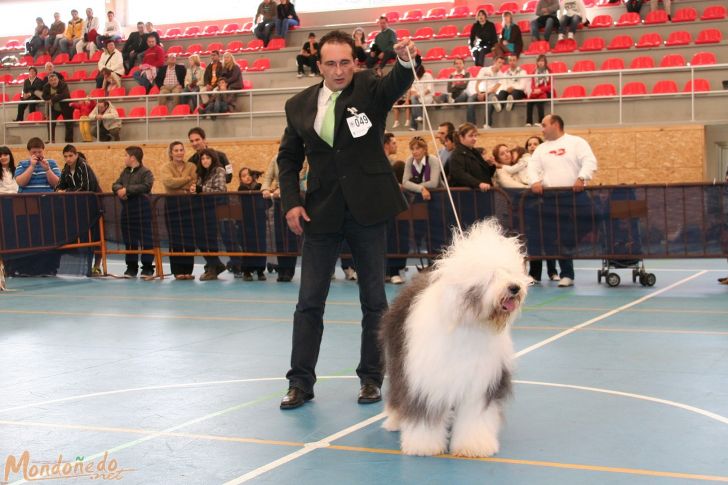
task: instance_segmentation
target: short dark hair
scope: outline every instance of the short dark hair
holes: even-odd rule
[[[110,11],[107,12],[107,16],[109,14],[114,14],[114,12],[110,10]]]
[[[316,33],[314,32],[310,32],[308,35],[309,38],[317,36],[316,35]]]
[[[493,59],[493,63],[495,63],[495,61],[500,60],[504,62],[506,62],[505,56],[500,55],[494,58]]]
[[[188,132],[188,138],[193,134],[198,134],[202,139],[206,139],[206,135],[204,129],[200,127],[192,127]]]
[[[142,164],[143,166],[143,151],[141,147],[137,146],[130,146],[125,148],[125,152],[130,156],[135,158],[141,166]]]
[[[344,32],[340,30],[335,30],[329,32],[322,37],[319,41],[319,58],[321,58],[321,54],[323,50],[324,45],[328,43],[346,44],[351,47],[352,54],[352,58],[356,57],[355,56],[355,44],[352,36],[348,33]]]
[[[34,71],[36,74],[37,76],[38,71],[36,67],[31,66],[28,70],[30,73],[30,71]]]
[[[453,123],[448,121],[441,123],[437,126],[441,127],[445,126],[447,128],[447,132],[449,133],[453,133],[455,131],[455,127]]]
[[[379,20],[383,19],[388,21],[388,17],[384,14],[383,14],[379,16]]]
[[[563,118],[558,115],[554,114],[550,114],[550,119],[558,125],[560,130],[563,131],[565,126]]]
[[[211,53],[212,54],[220,55],[220,51],[218,50],[212,50]]]
[[[395,137],[394,133],[390,132],[386,132],[384,135],[384,144],[388,144],[391,140],[392,138],[396,138]]]
[[[143,27],[144,23],[143,21],[139,21],[138,23],[137,21],[137,26],[142,25]]]
[[[78,152],[75,146],[71,144],[68,144],[63,148],[62,153],[70,153],[77,154]]]
[[[452,143],[454,143],[454,132],[455,131],[446,133],[445,137],[444,137],[446,141],[448,141]]]
[[[27,150],[29,151],[32,149],[39,148],[44,149],[45,145],[41,138],[37,137],[33,137],[28,140],[27,145]]]

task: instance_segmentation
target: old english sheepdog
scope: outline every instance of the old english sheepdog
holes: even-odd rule
[[[419,274],[399,294],[381,321],[380,339],[385,356],[390,388],[386,400],[384,429],[401,432],[401,450],[407,455],[435,455],[449,452],[454,455],[470,457],[487,457],[499,451],[498,435],[502,417],[502,407],[511,390],[511,377],[514,354],[509,328],[519,312],[531,280],[525,272],[523,246],[514,238],[506,237],[495,219],[476,223],[465,235],[456,235],[452,244],[431,271]]]

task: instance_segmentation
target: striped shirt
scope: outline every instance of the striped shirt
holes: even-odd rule
[[[48,182],[46,172],[40,163],[36,163],[33,173],[27,185],[19,187],[18,192],[23,193],[53,192],[53,189]],[[24,173],[29,168],[30,164],[30,160],[22,160],[16,169],[15,174],[15,178]],[[47,161],[50,168],[56,176],[61,177],[61,172],[55,160],[49,159]]]

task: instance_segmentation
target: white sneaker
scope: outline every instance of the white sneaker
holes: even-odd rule
[[[415,121],[420,122],[424,121],[423,120],[422,116],[419,116],[415,118]]]
[[[298,72],[300,73],[296,74],[296,77],[300,79],[303,77],[303,73],[302,72]]]
[[[316,75],[315,73],[311,72],[307,75],[310,77],[315,77]]]
[[[570,287],[574,286],[574,283],[572,279],[567,277],[562,277],[559,282],[558,287]]]
[[[534,123],[534,126],[537,127],[541,128],[542,126],[542,124],[540,123]]]
[[[508,95],[507,98],[506,111],[510,112],[513,108],[513,103],[514,99],[512,95]]]
[[[398,275],[396,275],[391,277],[390,282],[393,284],[402,284],[404,283],[404,279],[400,276]]]
[[[357,279],[357,275],[356,271],[352,268],[347,268],[343,270],[345,274],[345,279],[349,281],[356,281]]]
[[[570,32],[567,35],[568,39],[574,39],[574,33]]]
[[[496,112],[501,112],[502,108],[500,102],[495,94],[491,94],[490,97],[490,101],[494,104],[494,108]]]
[[[564,34],[559,33],[558,35],[558,39],[556,40],[564,40],[565,36],[564,38]]]
[[[399,128],[399,120],[395,120],[393,125],[392,126],[393,129],[397,128],[398,126]]]
[[[491,129],[491,126],[487,124],[484,124],[483,127],[484,130],[488,130]]]
[[[532,127],[532,124],[531,123],[527,123],[523,126],[528,127]]]
[[[554,274],[549,277],[549,279],[552,281],[560,281],[561,279],[558,274]]]

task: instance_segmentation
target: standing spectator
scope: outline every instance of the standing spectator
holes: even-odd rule
[[[43,93],[43,82],[37,75],[37,69],[34,67],[30,67],[28,71],[29,77],[24,80],[20,101],[41,100]],[[24,120],[24,113],[27,106],[29,113],[34,112],[37,108],[39,103],[18,104],[17,115],[15,121],[20,122]]]
[[[168,54],[166,58],[166,64],[160,67],[157,71],[155,82],[160,91],[159,95],[172,94],[177,94],[183,92],[186,73],[186,68],[182,65],[176,63],[176,54]],[[171,99],[173,107],[179,104],[179,96],[175,96],[169,97],[161,95],[158,99],[158,105],[167,105]]]
[[[192,54],[188,59],[188,66],[184,81],[183,93],[196,93],[200,91],[200,85],[203,81],[204,77],[204,72],[201,66],[200,58],[198,54]],[[192,112],[195,110],[198,104],[198,99],[197,95],[191,94],[183,97],[182,95],[182,101],[188,103]]]
[[[549,114],[543,120],[543,133],[545,142],[537,147],[533,153],[528,166],[531,189],[536,195],[544,195],[544,187],[572,187],[578,198],[578,194],[583,192],[586,182],[590,180],[597,169],[597,161],[587,141],[580,137],[564,133],[564,121],[559,115]],[[574,221],[569,219],[570,210],[566,210],[567,215],[559,220],[560,234],[563,238],[560,245],[562,249],[571,250],[577,241],[568,239],[573,238]],[[561,271],[559,287],[566,287],[573,286],[574,275],[573,260],[565,258],[558,261]],[[578,200],[574,200],[574,205],[578,205]],[[569,208],[573,203],[569,201]]]
[[[59,43],[60,50],[68,54],[72,58],[76,52],[76,47],[78,43],[83,41],[84,29],[84,21],[78,16],[78,11],[74,9],[71,11],[72,17],[67,24],[64,36]]]
[[[444,144],[446,136],[449,132],[451,134],[455,132],[455,128],[452,122],[447,121],[440,123],[437,130],[435,133],[436,139],[442,144]]]
[[[428,154],[428,148],[426,143],[423,138],[416,136],[410,141],[409,146],[412,156],[406,160],[402,181],[402,185],[405,190],[415,193],[420,194],[424,200],[429,201],[431,198],[430,190],[435,189],[440,187],[442,183],[441,179],[442,175],[440,164],[436,157]]]
[[[10,149],[6,146],[0,146],[0,194],[13,194],[18,193],[19,187],[15,178],[15,169],[16,171],[14,157]]]
[[[112,191],[122,202],[121,219],[121,230],[126,251],[151,250],[153,246],[151,205],[146,195],[150,194],[154,181],[154,177],[151,171],[143,165],[143,150],[137,146],[130,146],[125,149],[126,155],[124,160],[125,166],[116,182],[112,186]],[[124,275],[129,278],[136,278],[139,267],[140,254],[126,254],[125,259],[127,268]],[[154,254],[141,254],[142,276],[151,278],[154,274]]]
[[[188,161],[192,162],[199,168],[200,155],[203,149],[211,148],[207,144],[205,131],[200,127],[193,127],[188,132],[188,138],[195,152]],[[232,165],[224,152],[217,150],[212,150],[216,155],[217,159],[225,170],[226,174],[226,183],[230,183],[232,180],[232,173],[233,175]]]
[[[52,159],[46,159],[44,153],[45,145],[40,138],[34,137],[27,142],[27,148],[29,152],[29,159],[21,161],[15,170],[15,181],[19,187],[17,192],[24,193],[52,192],[58,183],[61,175],[61,172],[56,161]]]
[[[96,44],[97,48],[102,49],[104,48],[106,42],[110,41],[120,41],[122,37],[121,29],[119,23],[115,19],[115,15],[113,11],[107,11],[107,20],[105,23],[103,31],[103,35],[98,35],[96,39]]]
[[[513,17],[511,12],[504,12],[502,16],[502,29],[500,37],[501,42],[505,51],[514,55],[519,58],[523,49],[523,45],[522,34],[519,26],[513,22]]]
[[[671,22],[671,0],[663,0],[663,4],[664,8],[667,13],[668,18]],[[650,0],[650,11],[653,12],[657,10],[658,10],[658,4],[659,0]]]
[[[493,110],[501,112],[501,106],[496,94],[500,88],[502,80],[502,76],[501,69],[505,61],[503,57],[498,56],[494,58],[492,66],[481,68],[478,73],[477,78],[470,81],[467,88],[468,95],[468,102],[466,120],[472,124],[476,124],[476,102],[488,102],[487,111],[487,118],[484,128],[490,128],[493,120]],[[456,143],[459,143],[456,136]]]
[[[141,54],[142,58],[141,64],[139,70],[135,72],[133,77],[138,83],[146,88],[148,94],[153,84],[156,80],[158,67],[159,68],[165,65],[165,55],[163,49],[156,43],[156,39],[152,36],[147,36],[147,49]]]
[[[457,103],[466,102],[468,97],[466,90],[469,81],[470,75],[469,71],[464,68],[464,60],[460,58],[456,58],[453,62],[455,70],[449,76],[449,81],[447,84],[447,93],[442,93],[437,100],[442,103]]]
[[[469,40],[469,45],[475,65],[480,66],[485,66],[485,61],[486,55],[490,53],[493,48],[498,42],[498,38],[495,25],[488,20],[486,11],[481,9],[476,13],[476,20],[471,29]]]
[[[92,133],[96,134],[96,126],[98,126],[98,137],[99,141],[120,141],[120,131],[122,126],[122,122],[117,110],[109,100],[100,100],[89,116],[90,120],[95,122],[92,126]]]
[[[548,43],[550,40],[550,36],[553,30],[559,27],[559,22],[556,15],[560,7],[559,0],[539,0],[536,9],[536,13],[537,17],[531,22],[531,31],[533,40],[536,41],[541,40],[540,29],[544,28],[544,38]]]
[[[533,109],[535,106],[538,110],[538,120],[542,120],[544,116],[544,108],[546,104],[546,100],[550,98],[552,94],[552,79],[548,65],[547,57],[543,54],[537,57],[536,68],[534,73],[535,77],[531,78],[531,89],[528,97],[526,127],[532,126],[533,120]],[[535,126],[541,126],[541,122],[536,122]]]
[[[66,27],[65,23],[60,20],[60,12],[54,12],[54,20],[49,29],[49,34],[46,40],[46,49],[49,55],[54,56],[58,53],[60,41],[63,37]]]
[[[383,150],[390,163],[394,177],[401,190],[403,190],[402,183],[404,175],[405,162],[396,158],[398,151],[398,145],[397,140],[394,134],[387,131],[384,135]],[[409,236],[400,237],[397,228],[404,225],[394,217],[388,221],[387,230],[387,253],[407,253],[409,250]],[[407,258],[394,258],[388,257],[386,260],[386,266],[385,283],[390,283],[396,285],[403,284],[405,280],[402,276],[402,272],[406,270],[407,262]]]
[[[45,49],[46,42],[45,42],[49,35],[49,30],[41,17],[36,17],[36,25],[33,36],[31,38],[26,44],[26,49],[27,53],[34,57],[43,50]]]
[[[277,4],[271,0],[263,0],[258,7],[258,8],[254,17],[256,25],[253,31],[254,36],[263,41],[265,47],[267,47],[276,24],[277,16]]]
[[[298,69],[297,77],[300,78],[304,76],[304,66],[308,66],[310,69],[309,77],[313,77],[319,74],[317,62],[318,60],[319,45],[316,41],[316,35],[314,31],[308,34],[308,40],[303,45],[299,54],[296,58]]]
[[[388,20],[385,15],[381,15],[378,21],[380,30],[370,47],[369,56],[366,61],[366,66],[370,69],[379,63],[376,69],[377,75],[382,76],[382,70],[390,60],[395,59],[396,55],[394,50],[394,46],[397,42],[397,37],[395,31],[388,27]]]
[[[365,63],[367,56],[367,46],[366,35],[364,29],[360,27],[356,27],[353,32],[352,35],[355,45],[355,59],[360,63]]]
[[[222,69],[220,73],[220,79],[224,78],[226,81],[226,90],[241,90],[243,87],[243,83],[242,72],[239,65],[235,61],[233,54],[229,52],[225,52],[223,55],[222,64]]]
[[[144,22],[137,22],[137,31],[130,33],[124,44],[122,55],[124,62],[125,71],[127,74],[136,63],[137,55],[147,49],[144,34]]]
[[[521,100],[526,98],[526,93],[528,82],[527,74],[522,68],[518,66],[518,58],[514,55],[508,56],[509,68],[503,75],[500,88],[497,95],[499,101],[506,101],[506,111],[512,111],[514,100]]]
[[[277,6],[277,16],[275,26],[276,34],[285,39],[285,38],[290,27],[297,26],[299,25],[299,19],[295,11],[295,6],[288,0],[280,0],[280,2]]]
[[[43,92],[43,98],[50,107],[51,119],[51,142],[55,143],[55,137],[56,125],[58,124],[57,117],[63,115],[65,130],[65,140],[68,144],[73,142],[73,111],[69,104],[70,94],[67,84],[54,73],[51,73],[48,77],[48,82],[44,85]]]
[[[203,78],[204,85],[200,89],[201,93],[215,90],[222,72],[222,65],[220,61],[220,52],[214,49],[211,53],[211,63],[206,67]],[[201,103],[206,104],[209,100],[209,95],[202,94],[201,97]]]
[[[63,192],[101,192],[97,179],[93,171],[89,165],[83,153],[78,152],[74,145],[68,144],[63,149],[63,155],[65,162],[59,181],[55,188],[56,191]]]
[[[458,127],[456,134],[456,145],[448,163],[452,187],[469,187],[475,190],[486,191],[491,190],[493,183],[492,179],[495,172],[495,167],[486,161],[476,146],[478,134],[477,126],[470,123],[464,123]]]
[[[261,191],[263,199],[269,199],[271,203],[266,209],[268,241],[270,251],[276,251],[276,235],[274,219],[275,215],[275,204],[272,200],[281,198],[281,192],[279,182],[279,173],[277,159],[275,155],[271,160],[263,175],[261,186]],[[296,264],[297,258],[288,256],[277,256],[277,262],[278,282],[290,282],[293,278],[295,274]]]
[[[87,17],[84,23],[84,32],[82,40],[76,44],[76,52],[79,54],[88,49],[89,55],[89,59],[96,52],[96,40],[100,27],[100,22],[98,18],[93,16],[93,10],[87,7],[86,12]]]
[[[416,73],[417,81],[422,84],[414,84],[410,91],[411,119],[410,130],[416,131],[418,126],[418,122],[423,121],[423,113],[424,109],[423,105],[429,105],[433,104],[435,91],[433,75],[426,71],[423,65],[419,64],[416,68]]]
[[[235,99],[235,93],[228,92],[227,80],[222,77],[219,81],[217,90],[210,96],[208,103],[200,108],[199,113],[204,114],[213,114],[228,113],[234,111]],[[213,120],[218,118],[214,117]]]
[[[563,40],[566,33],[568,35],[568,39],[574,39],[574,36],[579,24],[584,22],[585,27],[589,25],[586,15],[587,15],[585,6],[582,0],[560,0],[560,7],[559,30],[558,40]]]
[[[240,276],[236,275],[236,277],[240,277],[245,281],[253,281],[252,273],[255,272],[259,281],[264,281],[267,279],[265,274],[266,262],[266,256],[260,257],[244,257],[236,258],[240,268]],[[242,167],[238,174],[239,181],[238,192],[256,191],[260,191],[261,185],[257,180],[256,174],[246,167]],[[243,237],[243,229],[241,225],[241,221],[235,221],[235,236],[237,239],[238,246]],[[236,265],[232,257],[231,264]]]
[[[114,40],[108,40],[106,44],[104,51],[97,64],[97,68],[99,72],[96,78],[96,88],[104,88],[107,94],[110,86],[117,87],[121,87],[121,78],[125,73],[122,54],[116,48],[116,44]]]

